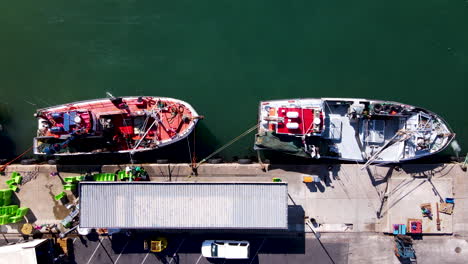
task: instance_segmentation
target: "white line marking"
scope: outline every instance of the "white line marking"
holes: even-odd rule
[[[195,264],[199,264],[198,263],[202,257],[202,255],[200,255],[200,256]]]
[[[147,258],[150,252],[151,251],[148,251],[143,260],[140,264],[143,264]]]
[[[129,241],[127,241],[127,243],[125,245],[117,258],[114,263],[115,264],[117,263],[122,254],[129,243]]]
[[[102,241],[102,238],[99,238],[99,242],[95,249],[93,253],[90,257],[87,263],[88,264],[90,263],[93,257],[100,246]]]
[[[183,243],[184,243],[185,239],[185,237],[181,242],[178,247],[174,253],[175,256]],[[169,263],[170,264],[171,264],[174,258],[173,256]]]
[[[253,261],[258,254],[259,251],[263,245],[266,239],[264,238],[261,244],[257,250],[254,256],[253,256],[251,261],[250,264],[252,264]]]

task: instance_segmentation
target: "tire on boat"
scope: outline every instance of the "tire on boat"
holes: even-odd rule
[[[211,164],[219,164],[223,162],[223,159],[221,158],[212,158],[208,160],[208,163]]]
[[[252,160],[250,159],[244,158],[246,159],[239,159],[237,162],[240,164],[251,164],[252,162]]]
[[[53,159],[50,159],[46,162],[50,165],[57,165],[57,160]]]
[[[389,113],[391,110],[391,105],[387,104],[384,104],[383,107],[383,111]]]
[[[159,164],[165,164],[169,163],[169,160],[167,159],[160,159],[156,160],[156,163]]]
[[[20,161],[21,165],[27,165],[36,164],[37,162],[37,160],[33,158],[29,159],[24,159]]]
[[[373,112],[378,114],[379,113],[383,110],[383,108],[382,104],[377,103],[373,105]]]
[[[402,111],[402,107],[399,105],[395,105],[397,104],[393,105],[392,105],[390,109],[396,113],[400,113]]]

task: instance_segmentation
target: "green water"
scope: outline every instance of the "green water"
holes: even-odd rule
[[[258,100],[300,97],[359,97],[392,100],[424,107],[442,115],[458,135],[457,139],[463,149],[468,148],[466,108],[468,81],[468,0],[417,0],[373,1],[317,0],[313,1],[255,0],[250,1],[194,0],[159,1],[155,0],[113,0],[43,1],[0,1],[0,109],[5,128],[2,134],[2,155],[20,153],[31,145],[37,123],[32,115],[36,108],[79,100],[104,97],[106,91],[119,95],[152,95],[179,98],[192,104],[199,113],[206,116],[197,130],[197,146],[208,145],[212,148],[219,147],[256,123]],[[223,152],[224,156],[240,156],[252,154],[253,134]]]

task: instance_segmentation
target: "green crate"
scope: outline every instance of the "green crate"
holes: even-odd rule
[[[14,178],[13,179],[16,184],[21,184],[22,178],[22,176],[18,176]]]
[[[76,184],[66,184],[63,186],[64,190],[68,190],[71,191],[76,189]]]
[[[21,207],[17,209],[17,211],[16,216],[20,216],[23,217],[28,213],[29,209],[28,207]]]
[[[7,180],[6,183],[7,185],[11,185],[16,184],[15,179],[9,179],[11,180]]]
[[[75,182],[76,181],[76,177],[72,176],[73,177],[64,177],[64,182],[71,183]]]
[[[66,196],[66,193],[65,192],[61,192],[61,193],[55,196],[54,197],[55,200],[58,201],[62,199],[62,198]]]
[[[6,199],[11,198],[12,194],[12,190],[8,189],[4,189],[0,190],[0,198]]]
[[[10,219],[10,216],[6,215],[4,216],[0,216],[0,225],[3,225],[12,223]]]
[[[75,179],[77,181],[81,181],[85,180],[85,176],[83,175],[81,176],[76,176]]]
[[[8,205],[10,206],[6,206],[7,211],[7,215],[13,216],[17,214],[18,209],[18,205]]]
[[[11,177],[12,179],[18,176],[20,176],[20,173],[19,173],[15,171],[14,170],[11,174]]]
[[[9,217],[9,222],[12,223],[16,223],[20,222],[24,220],[24,217],[22,216],[12,216],[14,217]]]
[[[14,185],[9,185],[9,189],[10,189],[15,192],[18,190],[18,186]]]

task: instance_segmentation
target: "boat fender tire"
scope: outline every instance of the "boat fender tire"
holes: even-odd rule
[[[240,164],[251,164],[252,162],[252,160],[250,159],[239,159],[237,162]]]
[[[381,104],[377,103],[373,105],[373,112],[375,113],[379,113],[383,110],[383,106]]]
[[[53,159],[51,159],[46,162],[50,165],[57,165],[57,160]]]
[[[169,162],[169,160],[167,159],[160,159],[156,160],[156,163],[159,164],[168,164]]]
[[[402,111],[402,107],[398,105],[394,105],[391,107],[391,111],[393,111],[397,113],[400,113]]]
[[[389,113],[391,109],[391,105],[387,104],[386,104],[384,105],[383,106],[383,111],[388,113],[388,111]]]
[[[20,161],[21,165],[27,165],[36,164],[37,162],[37,160],[32,158],[30,159],[24,159]]]
[[[221,158],[211,158],[213,159],[209,159],[208,162],[208,163],[213,164],[219,164],[223,162],[223,159]]]

